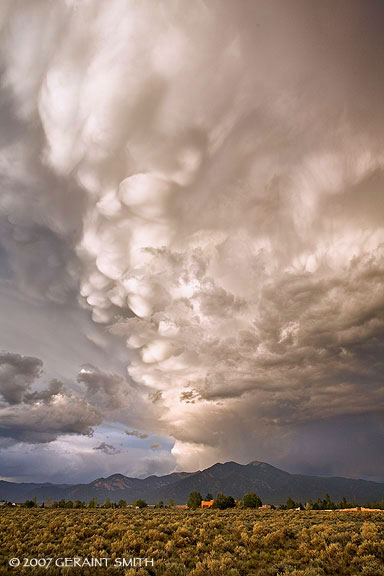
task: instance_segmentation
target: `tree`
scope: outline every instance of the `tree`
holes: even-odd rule
[[[326,494],[325,499],[323,502],[324,508],[324,509],[329,510],[329,509],[333,510],[336,509],[336,505],[334,503],[330,498],[329,494]]]
[[[104,508],[111,508],[112,506],[111,502],[109,498],[107,498],[104,504]]]
[[[174,507],[175,505],[174,500],[171,498],[170,497],[169,503],[169,507]]]
[[[36,502],[33,500],[26,500],[24,504],[24,507],[29,508],[36,507]]]
[[[258,496],[254,493],[248,493],[243,497],[242,501],[244,507],[249,508],[258,508],[262,506],[262,502],[259,496]]]
[[[235,502],[232,496],[225,496],[224,494],[220,493],[219,493],[216,498],[215,502],[213,506],[216,508],[220,509],[224,509],[231,508],[235,507]]]
[[[138,499],[136,502],[136,506],[140,508],[141,509],[146,507],[149,505],[142,499]]]
[[[164,508],[164,503],[162,500],[158,502],[155,506],[155,508]]]
[[[297,507],[296,503],[294,501],[290,496],[287,500],[286,505],[287,509],[293,509]]]
[[[201,506],[202,498],[200,492],[194,491],[190,493],[187,504],[190,509],[194,510],[200,507]]]
[[[118,503],[118,507],[121,508],[125,508],[127,505],[127,503],[125,499],[120,499],[120,501]]]
[[[70,500],[65,503],[65,508],[73,508],[73,502]]]
[[[206,496],[205,500],[208,501],[214,500],[213,499],[213,495],[210,493],[209,492]]]
[[[79,509],[80,509],[84,507],[84,503],[79,500],[76,500],[74,503],[74,508]]]
[[[97,504],[97,502],[95,498],[92,498],[89,502],[88,507],[91,508],[96,508]]]

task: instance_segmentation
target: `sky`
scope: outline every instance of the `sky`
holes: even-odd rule
[[[15,481],[85,482],[117,472],[136,477],[202,469],[220,461],[264,461],[291,472],[384,480],[384,290],[384,67],[383,2],[379,0],[161,0],[56,0],[2,0],[0,10],[0,478]]]

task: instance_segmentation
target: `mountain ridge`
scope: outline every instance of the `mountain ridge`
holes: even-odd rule
[[[161,500],[167,503],[172,498],[176,504],[184,504],[193,490],[199,491],[204,498],[208,492],[215,496],[220,492],[231,495],[235,498],[241,498],[246,492],[256,492],[266,504],[280,504],[286,501],[288,497],[304,502],[324,497],[327,492],[333,501],[338,501],[344,497],[348,500],[357,504],[363,504],[369,501],[384,501],[384,484],[367,480],[338,477],[329,477],[295,474],[284,471],[265,462],[255,461],[245,464],[230,461],[224,463],[218,462],[205,469],[194,472],[174,472],[164,476],[151,475],[145,478],[132,478],[119,473],[104,477],[96,478],[93,482],[77,484],[29,483],[19,483],[0,481],[0,499],[19,502],[36,497],[38,502],[42,502],[49,498],[53,500],[79,500],[88,502],[95,497],[101,504],[108,498],[113,502],[124,498],[129,503],[141,497],[152,505]]]

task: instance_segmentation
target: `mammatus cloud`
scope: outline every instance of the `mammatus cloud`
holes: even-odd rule
[[[383,116],[379,113],[384,93],[383,63],[382,8],[381,2],[341,2],[336,13],[333,2],[263,1],[136,3],[116,0],[106,3],[5,3],[2,9],[2,65],[9,123],[1,158],[3,189],[0,211],[6,226],[2,243],[18,285],[26,286],[33,270],[48,262],[47,273],[30,287],[49,301],[59,302],[78,291],[95,322],[127,341],[130,381],[86,365],[77,378],[98,410],[129,426],[175,437],[174,453],[181,468],[196,469],[219,459],[279,458],[281,446],[290,454],[295,431],[312,423],[365,415],[373,421],[383,410],[383,338],[384,206],[382,192],[384,177]],[[25,394],[18,383],[5,393],[13,402]]]

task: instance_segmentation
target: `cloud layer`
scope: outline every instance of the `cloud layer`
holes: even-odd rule
[[[93,321],[126,342],[129,379],[85,365],[77,380],[92,408],[85,429],[96,423],[96,413],[134,428],[174,437],[173,453],[180,468],[195,469],[221,459],[286,461],[294,452],[298,433],[317,421],[321,437],[347,418],[366,419],[372,436],[383,434],[377,423],[383,411],[384,257],[384,167],[383,116],[379,112],[384,94],[382,4],[374,1],[325,2],[283,1],[177,2],[45,2],[4,2],[0,19],[4,101],[1,118],[5,128],[1,159],[0,238],[8,275],[19,289],[58,306],[74,298],[91,311]],[[19,375],[9,362],[2,394],[8,409],[60,396],[54,387],[37,396],[27,391],[42,366],[24,361]],[[111,455],[107,441],[95,449]],[[64,431],[77,431],[73,420]],[[384,462],[377,464],[384,479]]]
[[[48,387],[34,390],[30,388],[40,376],[42,372],[42,362],[39,358],[21,356],[17,354],[3,353],[0,357],[0,435],[13,440],[34,443],[52,442],[64,434],[77,434],[92,435],[92,426],[100,423],[102,419],[101,413],[87,401],[85,396],[68,391],[61,382],[54,380],[49,383]]]

